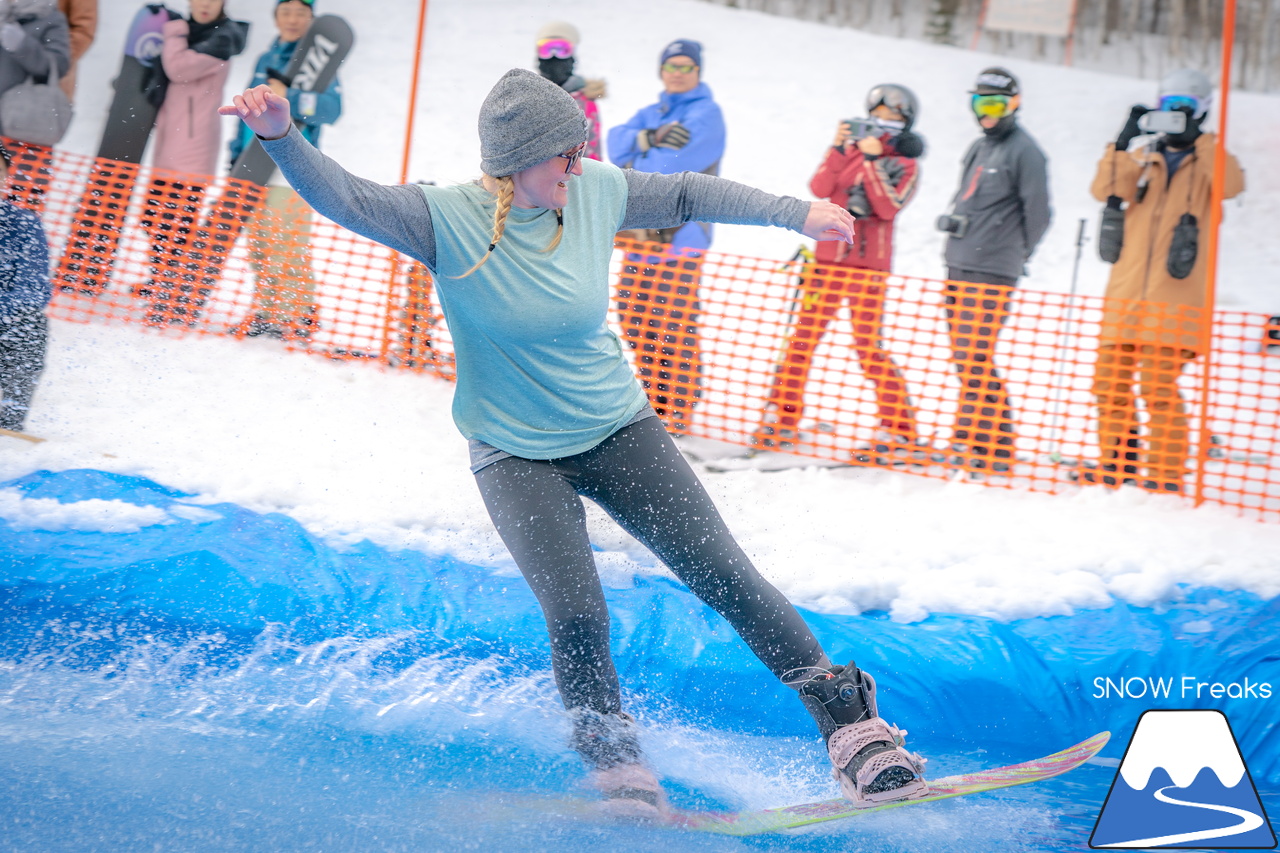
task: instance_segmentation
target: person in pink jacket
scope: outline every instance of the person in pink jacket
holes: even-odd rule
[[[143,224],[152,236],[151,283],[137,292],[152,302],[145,321],[157,325],[168,323],[194,325],[199,310],[209,293],[209,283],[196,282],[198,262],[186,259],[185,249],[211,175],[215,173],[221,146],[221,119],[217,112],[221,105],[232,58],[244,50],[249,24],[228,18],[222,0],[190,0],[190,16],[186,19],[174,16],[163,28],[163,46],[157,73],[148,88],[148,97],[160,104],[152,138],[154,175],[149,189]]]

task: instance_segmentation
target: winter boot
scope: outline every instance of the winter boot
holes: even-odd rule
[[[870,675],[860,670],[852,662],[846,666],[834,666],[829,672],[821,670],[799,686],[800,698],[816,721],[823,736],[843,795],[856,806],[867,807],[893,801],[917,798],[929,793],[923,774],[924,758],[903,749],[906,732],[886,723],[877,713],[875,682]]]
[[[659,781],[646,764],[638,741],[636,720],[624,712],[616,714],[602,714],[580,708],[573,713],[572,747],[579,753],[590,768],[588,784],[604,796],[601,812],[611,817],[645,820],[660,820],[667,811],[667,802]]]

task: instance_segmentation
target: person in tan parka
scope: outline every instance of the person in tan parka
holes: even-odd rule
[[[1145,137],[1132,151],[1129,144],[1140,134],[1139,121],[1150,109],[1135,105],[1123,132],[1100,160],[1090,191],[1100,202],[1116,196],[1124,205],[1123,245],[1108,282],[1093,387],[1098,406],[1099,467],[1082,469],[1082,480],[1112,486],[1135,481],[1147,489],[1179,493],[1187,470],[1188,420],[1176,383],[1181,372],[1204,351],[1213,309],[1206,302],[1206,230],[1210,219],[1211,189],[1216,135],[1200,131],[1212,96],[1211,82],[1198,71],[1182,70],[1166,75],[1160,86],[1160,111],[1185,115],[1184,130]],[[1231,199],[1244,189],[1244,174],[1234,156],[1228,154],[1222,196]],[[1200,230],[1197,242],[1174,238],[1193,220]],[[1140,432],[1136,404],[1140,398],[1147,409],[1145,447]]]

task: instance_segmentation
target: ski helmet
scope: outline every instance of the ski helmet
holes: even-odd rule
[[[866,99],[866,109],[868,114],[874,109],[882,104],[902,115],[905,122],[905,129],[910,129],[918,116],[919,106],[917,98],[911,90],[899,84],[888,83],[875,86],[869,92]]]
[[[1161,99],[1171,96],[1186,96],[1194,98],[1198,104],[1192,118],[1203,118],[1207,112],[1213,98],[1213,87],[1207,76],[1195,69],[1181,69],[1168,73],[1160,82],[1158,93]]]

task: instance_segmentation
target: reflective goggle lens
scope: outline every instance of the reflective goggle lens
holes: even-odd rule
[[[557,39],[545,39],[539,42],[537,46],[537,51],[539,59],[562,58],[570,58],[573,54],[573,47],[571,43],[564,39],[555,38]]]
[[[895,87],[877,86],[871,90],[868,96],[868,111],[882,105],[902,114],[907,106],[907,102],[901,90]]]
[[[688,74],[695,70],[697,66],[693,64],[678,64],[669,62],[661,65],[661,70],[666,72]]]
[[[1194,115],[1198,112],[1199,106],[1199,101],[1195,97],[1182,95],[1163,96],[1160,100],[1159,109],[1162,111],[1172,111],[1180,109],[1187,109]]]
[[[998,94],[973,94],[972,99],[972,111],[979,116],[998,118],[1003,117],[1009,113],[1011,100],[1010,96]]]

